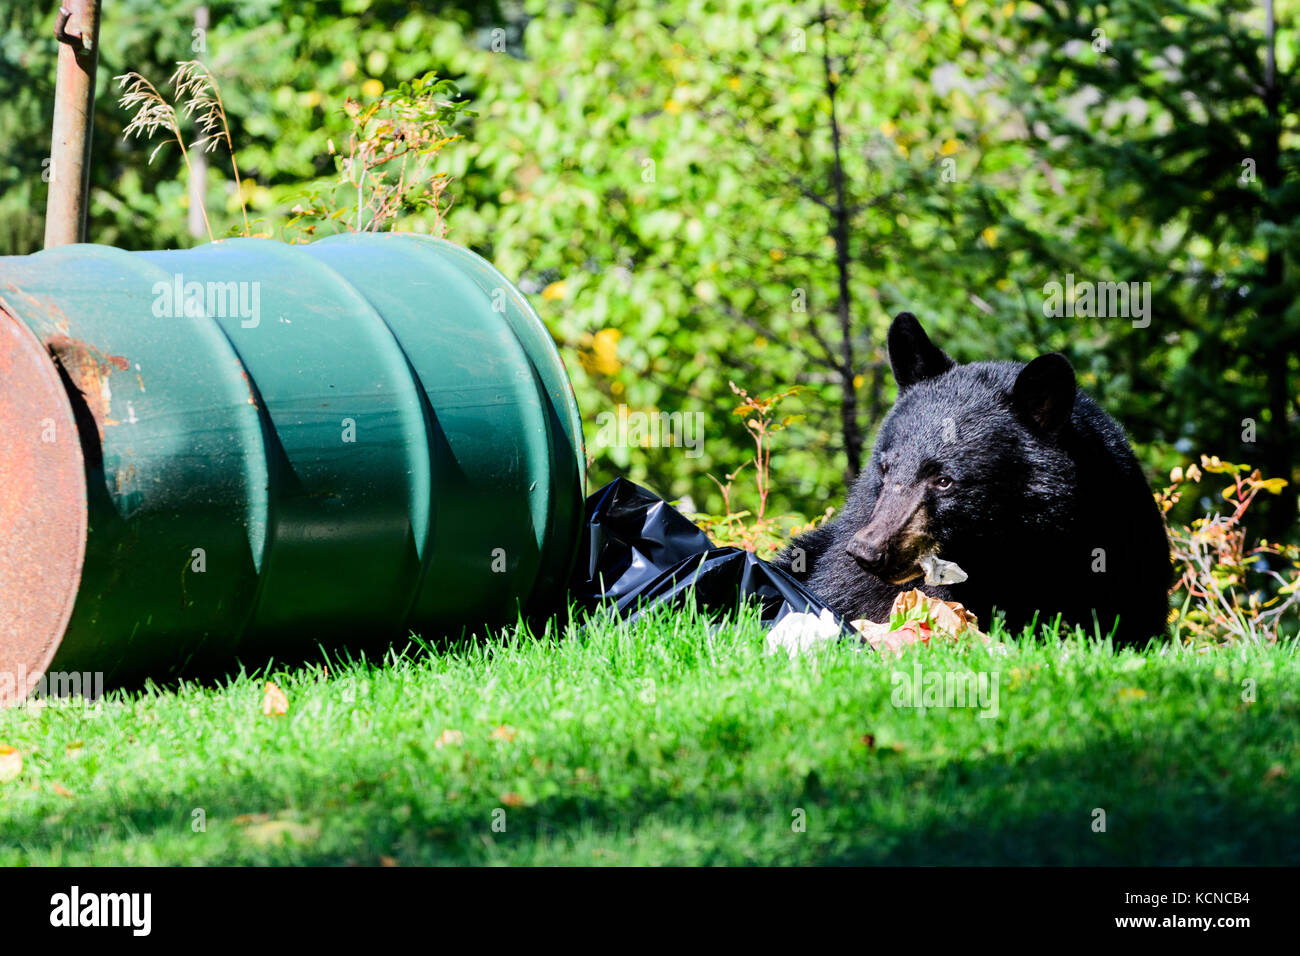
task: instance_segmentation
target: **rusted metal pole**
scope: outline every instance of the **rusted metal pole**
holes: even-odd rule
[[[90,157],[101,0],[65,0],[56,21],[55,34],[60,41],[52,135],[50,188],[48,195],[44,244],[46,248],[85,241]]]

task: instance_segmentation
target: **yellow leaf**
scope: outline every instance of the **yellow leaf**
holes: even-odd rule
[[[21,772],[23,763],[21,754],[12,746],[0,744],[0,783],[16,778]]]
[[[940,150],[940,154],[944,156],[948,156],[957,152],[959,148],[959,144],[954,139],[949,139],[943,143]]]
[[[286,694],[274,683],[268,680],[265,685],[261,711],[267,716],[281,716],[287,714],[289,704]]]
[[[1208,456],[1203,454],[1201,457],[1201,467],[1206,471],[1212,473],[1230,473],[1247,470],[1247,466],[1239,466],[1230,462],[1223,461],[1217,456]]]
[[[618,343],[621,337],[621,331],[614,329],[605,329],[595,334],[593,341],[593,348],[596,370],[610,377],[618,372],[621,366],[618,356]]]
[[[542,292],[543,300],[552,301],[562,299],[566,296],[567,289],[564,280],[549,283]]]
[[[622,334],[618,329],[608,328],[601,330],[593,335],[584,336],[583,343],[578,355],[580,363],[589,374],[612,377],[622,368],[618,355],[618,344]],[[622,389],[614,389],[617,394]]]
[[[988,246],[992,247],[996,245],[997,239],[997,230],[993,227],[987,227],[980,234]]]
[[[365,81],[361,87],[363,94],[369,97],[379,97],[384,91],[384,84],[379,79],[371,78]]]

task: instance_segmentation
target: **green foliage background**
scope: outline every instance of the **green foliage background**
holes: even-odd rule
[[[1276,3],[1275,74],[1268,76],[1264,3],[1029,2],[627,2],[423,3],[376,0],[212,2],[204,49],[195,49],[193,1],[109,0],[101,32],[90,239],[133,249],[188,245],[186,187],[174,148],[147,164],[148,144],[123,140],[112,75],[135,69],[161,84],[179,59],[202,58],[221,80],[258,229],[277,236],[296,197],[333,168],[326,142],[346,129],[341,103],[432,70],[456,81],[477,112],[443,160],[457,179],[449,235],[491,259],[529,293],[565,353],[588,427],[592,487],[620,473],[713,511],[722,505],[713,482],[742,463],[751,449],[728,380],[763,395],[797,383],[806,389],[782,409],[805,416],[783,435],[773,458],[775,510],[815,514],[841,498],[850,430],[868,435],[894,396],[882,343],[890,316],[909,308],[956,359],[1027,359],[1042,351],[1064,351],[1086,388],[1127,426],[1154,479],[1203,450],[1293,479],[1263,529],[1275,537],[1294,536],[1300,327],[1294,242],[1298,228],[1295,0]],[[54,68],[53,9],[0,10],[0,253],[31,253],[41,242]],[[1078,280],[1151,282],[1152,323],[1044,316],[1044,285],[1073,273]],[[703,456],[688,457],[682,448],[602,447],[596,415],[618,408],[703,414]],[[208,172],[209,209],[219,234],[240,220],[227,160],[215,154]]]

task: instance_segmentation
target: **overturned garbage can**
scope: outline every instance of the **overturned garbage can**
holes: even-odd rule
[[[582,522],[585,452],[573,391],[553,341],[523,295],[487,261],[447,241],[407,234],[358,234],[298,245],[242,237],[181,251],[131,253],[99,245],[72,245],[0,260],[0,676],[0,699],[25,695],[45,671],[102,672],[107,682],[310,656],[318,649],[378,648],[413,631],[433,637],[515,620],[562,597]]]

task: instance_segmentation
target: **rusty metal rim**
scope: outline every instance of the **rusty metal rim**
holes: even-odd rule
[[[55,363],[33,332],[10,312],[0,298],[0,376],[6,384],[0,408],[0,548],[0,706],[25,698],[43,677],[63,639],[79,589],[86,549],[88,516],[85,467],[73,403]]]

